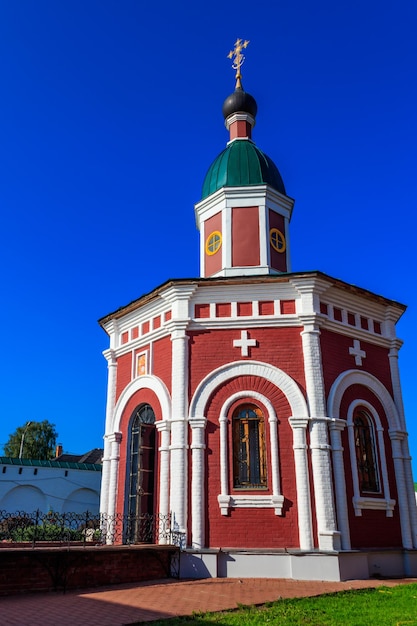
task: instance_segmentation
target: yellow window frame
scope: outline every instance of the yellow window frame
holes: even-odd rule
[[[285,252],[286,248],[286,242],[284,234],[280,230],[276,228],[270,228],[270,242],[273,249],[280,253]]]
[[[205,251],[207,255],[211,256],[217,253],[221,247],[222,243],[222,236],[221,231],[214,231],[207,237],[205,245]]]

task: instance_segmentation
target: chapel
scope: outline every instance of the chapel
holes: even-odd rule
[[[99,320],[110,341],[104,355],[108,363],[108,383],[100,512],[107,516],[131,517],[121,541],[134,544],[138,539],[136,525],[143,516],[168,516],[181,541],[181,575],[185,577],[230,576],[338,580],[376,576],[417,575],[417,515],[397,356],[402,343],[396,334],[396,325],[406,306],[318,271],[292,272],[289,226],[294,202],[287,192],[276,164],[256,144],[252,136],[257,114],[256,99],[243,89],[240,69],[247,42],[238,39],[231,54],[236,72],[236,87],[222,106],[229,142],[208,168],[194,213],[200,234],[200,278],[171,280]]]

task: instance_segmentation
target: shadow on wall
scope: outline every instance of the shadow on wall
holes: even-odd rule
[[[9,491],[6,494],[0,501],[0,510],[3,510],[11,512],[20,511],[34,511],[38,510],[46,512],[48,507],[47,497],[39,488],[28,485],[21,485],[13,488]]]
[[[62,507],[62,513],[72,512],[73,513],[83,513],[87,511],[94,515],[99,514],[99,493],[94,490],[86,488],[79,488],[81,489],[74,490],[66,499]]]
[[[99,514],[99,492],[92,489],[84,488],[77,489],[72,492],[61,503],[61,507],[57,495],[51,496],[45,493],[37,487],[29,485],[22,485],[15,487],[8,491],[0,501],[0,510],[14,513],[17,511],[33,512],[38,511],[45,513],[52,509],[60,513],[72,513],[81,514],[88,511],[93,515]]]

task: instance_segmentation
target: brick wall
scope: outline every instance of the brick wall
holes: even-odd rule
[[[388,477],[391,497],[397,501],[392,517],[387,517],[384,510],[362,510],[362,516],[355,516],[352,503],[353,493],[352,472],[349,453],[350,449],[347,428],[342,432],[342,444],[344,451],[344,458],[349,519],[352,548],[375,547],[402,547],[402,542],[398,503],[398,497],[396,484],[391,442],[388,432],[389,424],[382,405],[372,391],[361,385],[353,385],[346,390],[342,400],[340,414],[341,419],[347,419],[347,409],[352,401],[359,398],[369,402],[377,412],[384,430],[384,440]],[[380,457],[378,465],[381,467]],[[379,497],[373,494],[374,499]]]
[[[129,353],[121,356],[117,359],[117,370],[116,393],[116,402],[120,395],[126,386],[130,383],[131,379],[132,371],[132,354],[130,351]]]
[[[170,393],[171,393],[172,374],[172,343],[170,337],[165,337],[159,340],[158,340],[153,343],[153,374],[158,377],[163,381]]]
[[[269,381],[255,376],[240,376],[221,386],[214,394],[209,404],[207,413],[208,423],[206,431],[207,437],[207,456],[210,460],[206,468],[207,476],[207,500],[206,511],[208,511],[207,526],[207,545],[212,547],[262,548],[299,547],[296,488],[293,448],[293,435],[288,420],[291,414],[289,405],[283,393]],[[218,415],[225,400],[236,392],[249,389],[260,393],[269,399],[273,406],[278,418],[279,465],[281,478],[281,489],[285,499],[283,516],[275,516],[273,508],[239,509],[232,510],[228,516],[221,516],[217,498],[220,492],[220,433]],[[234,489],[232,473],[233,464],[231,423],[228,424],[229,480],[229,493],[239,495],[245,494],[264,495],[272,493],[269,424],[266,420],[266,441],[268,486],[266,490],[260,491]]]
[[[349,337],[323,329],[321,331],[321,344],[324,378],[325,382],[326,394],[328,394],[333,383],[339,374],[344,371],[352,369],[356,369],[368,372],[374,376],[392,393],[392,387],[388,354],[388,350],[383,347],[374,345],[361,340],[360,346],[366,353],[361,366],[356,366],[354,356],[349,354],[349,348],[353,346],[353,338]]]
[[[57,549],[14,549],[0,548],[0,596],[32,592],[40,592],[73,589],[160,579],[170,577],[170,564],[172,556],[177,553],[177,548],[161,546],[108,547]]]
[[[250,338],[257,340],[257,346],[250,348],[248,357],[242,357],[240,349],[233,346],[233,340],[240,339],[240,330],[236,329],[230,330],[212,330],[208,333],[195,331],[190,332],[190,398],[201,380],[211,372],[226,363],[231,363],[238,360],[258,360],[280,368],[295,380],[303,391],[305,390],[304,368],[300,333],[302,329],[298,327],[292,328],[255,328],[250,330]]]

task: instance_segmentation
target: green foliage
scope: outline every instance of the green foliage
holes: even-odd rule
[[[12,532],[12,541],[17,542],[32,542],[33,540],[40,541],[82,541],[83,539],[82,531],[63,527],[59,525],[51,523],[47,523],[39,526],[32,525],[25,528],[18,528]]]
[[[88,513],[83,515],[67,513],[61,514],[50,510],[46,515],[38,511],[31,514],[27,514],[3,517],[0,522],[0,541],[15,542],[85,542],[101,542],[100,521],[96,518],[91,518]]]
[[[39,460],[48,460],[53,458],[55,454],[55,448],[58,435],[54,425],[47,420],[39,422],[28,422],[22,426],[18,427],[15,432],[10,435],[8,440],[4,447],[4,455],[11,458],[19,458],[22,450],[21,458],[27,458]]]
[[[417,626],[417,584],[412,584],[347,591],[310,598],[284,599],[259,607],[241,607],[237,610],[216,613],[196,614],[188,617],[167,619],[153,622],[154,626],[181,626],[187,624],[222,624],[230,626],[273,624],[284,626],[340,626],[344,625],[365,626],[372,624],[380,626],[389,626],[398,625]]]

